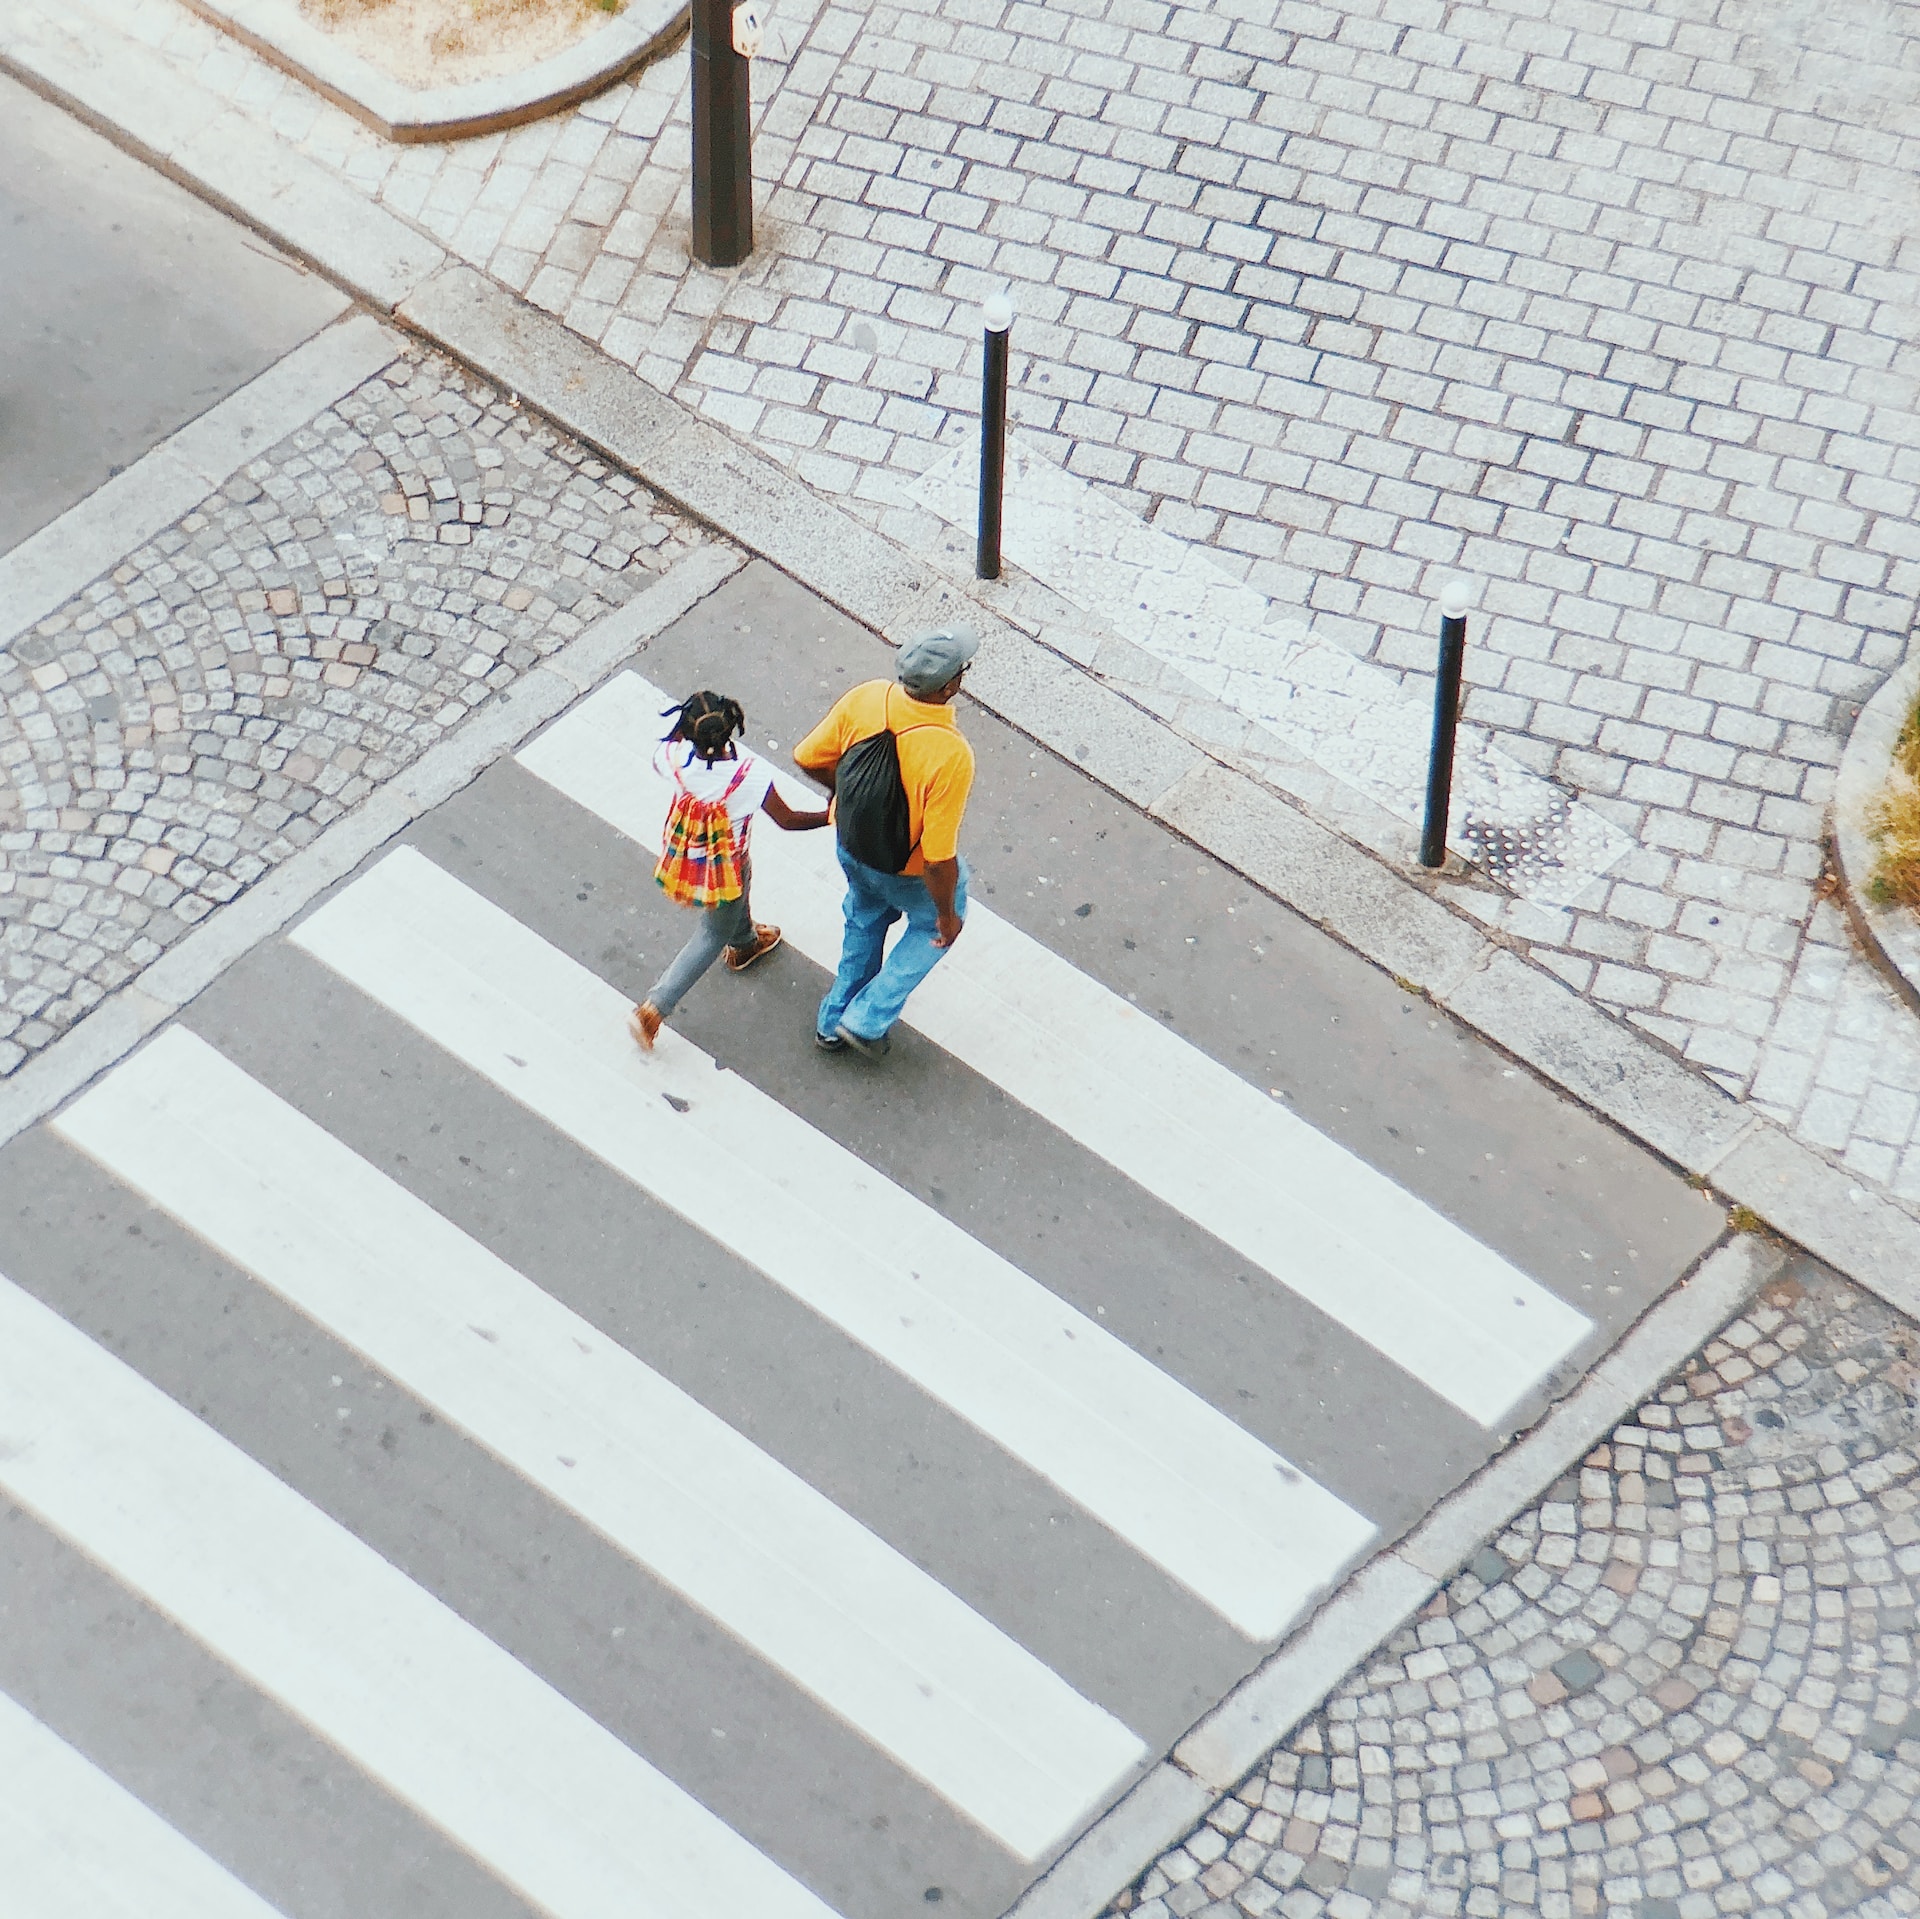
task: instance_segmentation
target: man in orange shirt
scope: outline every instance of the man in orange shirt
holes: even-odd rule
[[[887,1051],[887,1036],[910,994],[962,932],[968,872],[956,843],[974,772],[973,752],[956,727],[951,705],[980,640],[957,625],[925,633],[900,648],[895,683],[877,679],[851,689],[793,751],[796,763],[834,792],[839,857],[847,882],[843,947],[836,978],[817,1014],[815,1042],[825,1050],[854,1049],[875,1058]],[[884,947],[889,927],[903,916],[908,924],[889,955]]]

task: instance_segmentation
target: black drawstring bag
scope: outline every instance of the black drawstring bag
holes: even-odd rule
[[[897,875],[904,869],[914,849],[909,808],[900,769],[897,733],[889,726],[849,747],[838,761],[835,784],[835,819],[839,842],[852,859],[881,872]]]

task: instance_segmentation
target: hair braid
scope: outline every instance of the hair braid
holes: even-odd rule
[[[665,709],[661,717],[674,717],[675,725],[666,738],[683,740],[691,746],[698,757],[710,764],[726,755],[733,739],[745,732],[746,721],[743,708],[738,701],[707,689],[689,696],[678,708]]]

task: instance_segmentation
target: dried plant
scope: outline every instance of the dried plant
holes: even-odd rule
[[[1916,706],[1897,741],[1887,783],[1869,811],[1868,824],[1878,843],[1876,865],[1868,885],[1869,896],[1882,903],[1898,903],[1920,910],[1920,708]]]

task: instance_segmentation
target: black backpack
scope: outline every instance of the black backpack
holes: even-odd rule
[[[909,806],[900,770],[897,734],[890,725],[848,747],[838,763],[835,784],[835,821],[840,844],[853,859],[880,872],[898,875],[913,852]]]

